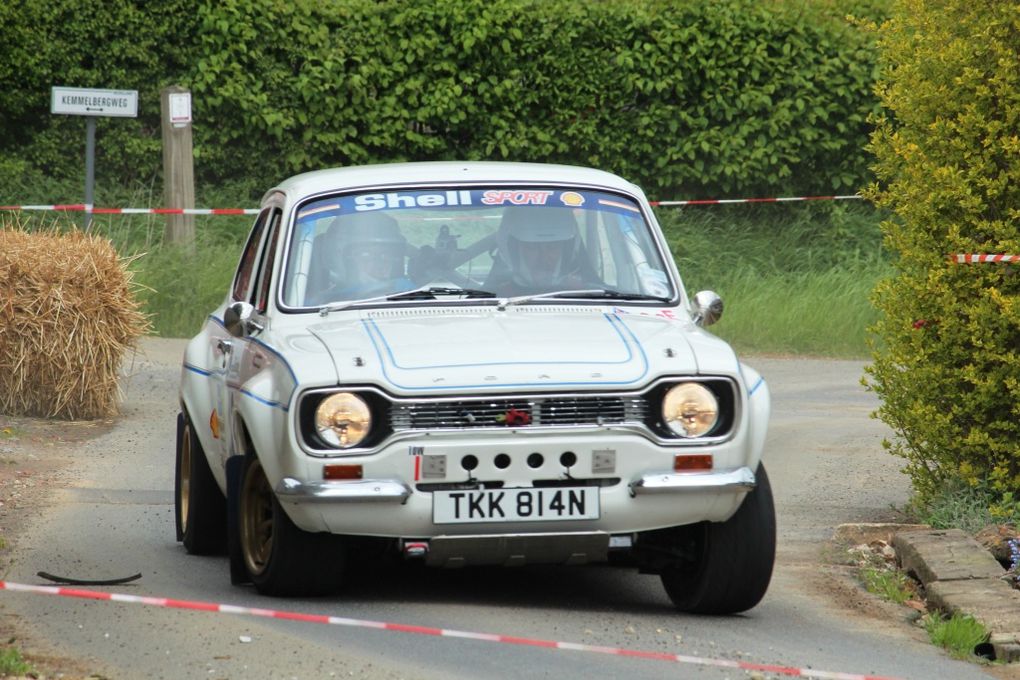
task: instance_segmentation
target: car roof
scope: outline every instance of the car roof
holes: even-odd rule
[[[535,163],[437,161],[353,166],[320,170],[301,174],[288,178],[269,192],[281,191],[293,197],[309,196],[326,192],[388,185],[415,184],[427,185],[473,183],[537,183],[594,185],[639,195],[644,195],[637,186],[612,173],[585,167]]]

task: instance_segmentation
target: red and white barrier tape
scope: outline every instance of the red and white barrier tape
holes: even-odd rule
[[[604,654],[703,666],[720,667],[777,674],[781,675],[828,680],[896,680],[885,676],[864,675],[709,658],[544,640],[511,636],[337,617],[231,605],[76,589],[62,587],[29,585],[4,581],[0,581],[0,589],[6,590],[84,599],[148,605],[158,607],[252,616],[330,625],[338,625],[408,633],[572,651]]]
[[[212,209],[150,208],[107,208],[90,206],[86,204],[55,204],[53,205],[18,205],[0,206],[0,211],[44,211],[87,212],[95,215],[102,214],[212,215],[225,215],[258,214],[259,208],[245,209],[230,208]],[[862,199],[860,195],[845,195],[841,196],[818,196],[732,199],[706,199],[671,201],[651,201],[651,206],[662,207],[751,203],[769,203],[832,200],[847,200]]]
[[[949,257],[950,262],[959,264],[974,263],[1005,263],[1020,262],[1020,255],[1000,254],[954,254]]]
[[[864,197],[858,195],[838,195],[834,196],[779,197],[769,198],[718,199],[707,199],[672,201],[652,201],[650,205],[660,207],[706,205],[753,203],[768,203],[835,200],[859,200]]]
[[[222,208],[216,209],[153,208],[112,208],[96,207],[85,204],[58,204],[54,205],[36,205],[0,206],[0,211],[47,211],[84,212],[94,214],[147,214],[170,215],[236,215],[259,214],[259,209]]]

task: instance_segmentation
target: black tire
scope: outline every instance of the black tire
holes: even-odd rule
[[[341,538],[327,533],[309,533],[298,528],[287,515],[272,490],[257,457],[249,454],[245,460],[238,493],[236,530],[241,559],[250,580],[261,594],[272,596],[308,596],[332,594],[342,586],[345,557]]]
[[[757,485],[745,498],[737,512],[727,522],[702,524],[694,527],[691,536],[696,556],[691,564],[673,566],[662,571],[661,580],[674,606],[681,611],[700,614],[733,614],[752,609],[764,597],[771,579],[775,559],[776,523],[771,487],[763,465],[759,464],[756,474]]]
[[[188,417],[183,413],[178,413],[175,476],[175,523],[177,540],[183,543],[188,553],[200,555],[220,554],[224,551],[226,542],[226,507],[225,498],[213,476],[200,442]]]

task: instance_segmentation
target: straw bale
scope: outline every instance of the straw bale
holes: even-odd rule
[[[131,272],[108,240],[76,230],[68,232],[29,232],[17,225],[1,225],[0,230],[0,413],[70,419],[91,419],[115,415],[119,401],[118,377],[122,358],[148,329],[148,320],[135,299]]]

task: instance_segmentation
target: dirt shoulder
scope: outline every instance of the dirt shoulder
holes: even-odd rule
[[[113,427],[114,420],[80,421],[72,422],[0,415],[0,574],[7,574],[18,557],[18,543],[41,508],[50,503],[53,490],[69,486],[75,476],[74,463],[83,443],[103,434]],[[34,640],[19,616],[10,613],[0,600],[0,654],[10,654],[9,650],[18,650],[32,670],[32,674],[24,677],[72,680],[103,677],[90,671],[86,662],[59,656],[46,643]]]

